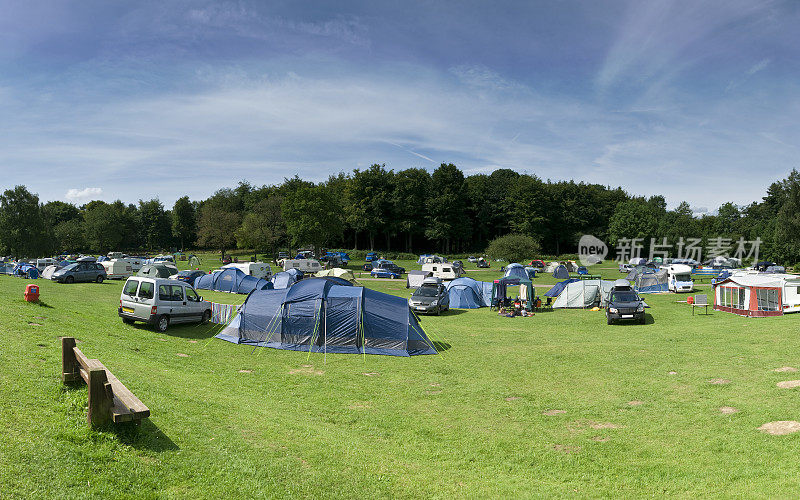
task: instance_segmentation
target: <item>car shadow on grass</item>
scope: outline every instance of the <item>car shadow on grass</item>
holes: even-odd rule
[[[623,320],[621,321],[615,321],[614,326],[643,326],[637,321]],[[645,313],[645,321],[644,325],[651,325],[655,323],[655,321],[652,315],[648,313]]]
[[[148,418],[142,420],[140,426],[132,422],[117,425],[110,428],[111,431],[115,433],[121,442],[138,450],[145,450],[155,452],[176,451],[181,449]]]
[[[190,323],[186,324],[170,325],[166,331],[160,334],[166,336],[185,339],[207,339],[212,337],[219,333],[223,326],[211,323],[203,324]],[[143,330],[159,334],[152,326],[144,323],[137,322],[132,325],[126,325],[138,330]]]

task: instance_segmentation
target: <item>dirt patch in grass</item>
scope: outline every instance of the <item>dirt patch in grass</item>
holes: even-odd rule
[[[589,426],[593,429],[597,430],[604,429],[617,429],[622,427],[622,426],[608,422],[601,423],[595,422],[589,422]]]
[[[667,373],[670,375],[677,375],[677,372],[675,371],[671,371]]]
[[[199,341],[195,340],[188,340],[189,343],[196,343]]]
[[[429,395],[434,395],[443,393],[442,392],[442,390],[426,390],[425,393]]]
[[[553,416],[561,414],[565,414],[566,412],[565,410],[557,409],[551,409],[544,411],[542,414],[546,416]]]
[[[182,357],[189,357],[189,355],[184,353],[177,353],[177,356]]]
[[[168,340],[164,338],[158,338],[159,341],[162,341],[167,342]]]
[[[711,384],[718,385],[730,384],[730,380],[722,378],[718,378],[714,379],[710,379],[708,382]]]
[[[598,436],[593,436],[592,439],[593,441],[598,442],[605,442],[609,441],[609,439],[608,437]]]
[[[431,383],[430,386],[433,387],[440,387],[441,384],[439,383]]]
[[[321,370],[315,370],[313,365],[303,365],[302,367],[295,369],[290,370],[288,373],[294,375],[294,374],[311,375],[323,375],[325,371]]]
[[[728,406],[724,406],[718,409],[723,414],[730,414],[737,413],[739,410],[733,407]]]
[[[785,381],[779,382],[776,384],[778,388],[788,389],[800,387],[800,380],[792,380],[788,381]]]
[[[371,406],[369,402],[355,402],[350,405],[349,406],[350,409],[367,409],[371,408]]]
[[[520,397],[513,396],[511,397],[507,397],[506,396],[505,401],[515,401],[521,399]]]
[[[630,406],[638,406],[644,404],[644,402],[639,400],[633,400],[626,403]]]
[[[615,429],[623,428],[623,426],[609,422],[583,421],[577,421],[575,422],[571,422],[567,424],[567,427],[570,432],[581,432],[590,429],[596,430]]]
[[[798,371],[797,368],[786,366],[778,368],[777,368],[772,371],[776,372],[796,372]]]
[[[252,373],[252,370],[246,369],[242,369],[237,372],[239,373]]]
[[[763,424],[758,430],[773,435],[784,435],[800,431],[800,422],[794,421],[775,421]]]
[[[365,372],[367,373],[363,373],[363,375],[371,377],[380,375],[376,372]]]
[[[34,322],[29,322],[28,325],[33,326],[42,326],[42,324]]]
[[[553,446],[553,449],[559,452],[567,454],[571,454],[579,452],[582,448],[580,446],[572,445],[567,445],[557,444]]]

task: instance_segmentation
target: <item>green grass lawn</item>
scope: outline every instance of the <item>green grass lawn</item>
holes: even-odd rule
[[[40,279],[41,304],[23,302],[24,280],[0,275],[0,440],[0,497],[369,497],[694,496],[793,497],[799,489],[800,433],[773,437],[756,429],[767,421],[800,420],[800,393],[775,387],[778,381],[800,379],[800,373],[775,373],[775,367],[800,367],[799,315],[752,320],[720,312],[696,316],[673,294],[649,296],[648,324],[607,326],[602,312],[563,309],[526,318],[504,318],[486,309],[461,311],[421,319],[426,331],[450,347],[437,356],[393,357],[314,354],[239,346],[212,338],[216,326],[175,326],[162,335],[142,326],[123,325],[116,313],[122,283],[61,285]],[[86,427],[86,386],[64,387],[60,380],[60,336],[76,336],[85,355],[99,359],[152,410],[141,428],[121,427],[94,432]],[[409,294],[402,281],[367,281],[366,286],[405,297]],[[207,299],[239,304],[243,296],[202,291]],[[499,276],[499,270],[477,271],[468,263],[468,275],[485,280]],[[612,265],[598,266],[606,278],[621,277]],[[722,406],[736,407],[737,413],[721,414]],[[540,277],[534,283],[554,283],[553,277]]]

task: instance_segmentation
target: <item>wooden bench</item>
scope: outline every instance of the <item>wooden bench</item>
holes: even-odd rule
[[[76,340],[72,337],[62,337],[62,380],[64,384],[82,380],[88,385],[88,421],[91,426],[102,426],[111,422],[116,423],[134,421],[138,426],[142,419],[150,416],[150,410],[129,390],[97,359],[88,359],[76,346]]]

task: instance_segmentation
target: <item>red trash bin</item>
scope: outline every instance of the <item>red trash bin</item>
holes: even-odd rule
[[[39,300],[39,289],[38,285],[28,284],[25,291],[24,296],[26,301],[31,302],[35,302]]]

